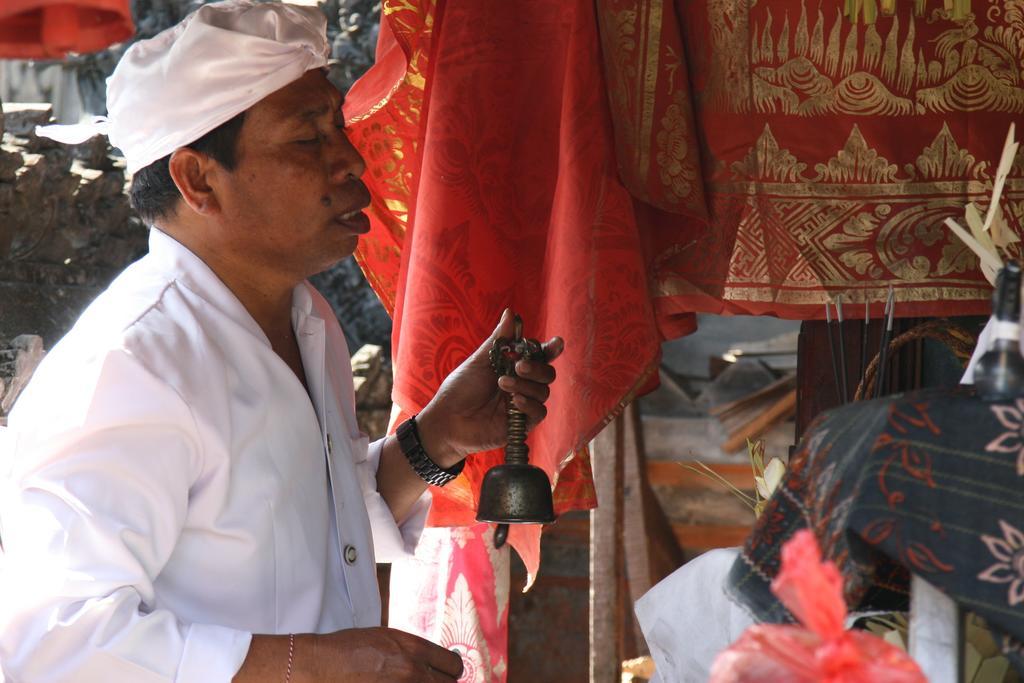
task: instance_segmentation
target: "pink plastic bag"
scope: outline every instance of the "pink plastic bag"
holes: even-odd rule
[[[927,679],[913,660],[900,649],[867,632],[844,630],[846,609],[842,594],[842,578],[834,562],[821,562],[821,554],[813,534],[803,529],[782,547],[782,569],[772,584],[772,591],[803,625],[758,625],[748,628],[737,642],[716,656],[709,683],[927,683]]]

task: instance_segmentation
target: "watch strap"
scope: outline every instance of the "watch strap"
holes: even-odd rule
[[[439,487],[445,485],[457,477],[463,470],[465,461],[461,461],[449,469],[443,469],[432,460],[423,447],[418,432],[415,415],[398,426],[396,433],[401,451],[417,475],[428,484]]]

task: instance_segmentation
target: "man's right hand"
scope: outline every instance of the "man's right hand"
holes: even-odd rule
[[[460,656],[420,637],[397,630],[377,627],[340,630],[330,634],[303,634],[294,636],[291,683],[376,683],[383,681],[398,683],[452,683],[462,675],[463,663]],[[254,635],[246,661],[234,679],[234,683],[281,683],[285,678],[288,662],[289,636]]]

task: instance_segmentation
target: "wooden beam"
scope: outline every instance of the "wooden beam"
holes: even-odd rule
[[[646,467],[649,483],[653,486],[666,486],[691,491],[702,491],[706,490],[723,491],[722,485],[705,475],[687,468],[684,461],[661,461],[647,460]],[[710,469],[736,487],[745,491],[753,491],[755,487],[751,464],[706,463]]]
[[[755,439],[759,437],[773,425],[786,419],[795,412],[797,400],[797,389],[788,392],[757,417],[730,434],[721,448],[723,453],[731,453],[741,450],[745,445],[748,439]]]
[[[680,546],[687,550],[697,550],[701,551],[715,548],[732,547],[742,545],[752,530],[752,526],[738,525],[717,525],[689,524],[673,523],[672,528],[675,536]]]
[[[795,375],[788,375],[781,378],[757,391],[730,402],[713,407],[708,410],[709,415],[718,417],[734,411],[744,406],[755,402],[759,399],[769,396],[775,393],[781,393],[787,389],[796,386],[796,379]]]

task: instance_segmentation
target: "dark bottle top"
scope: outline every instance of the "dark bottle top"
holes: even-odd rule
[[[1004,401],[1024,395],[1024,360],[1020,352],[1021,268],[1017,262],[1011,260],[999,273],[993,297],[994,334],[988,350],[979,360],[975,368],[974,381],[979,396],[985,401]]]

